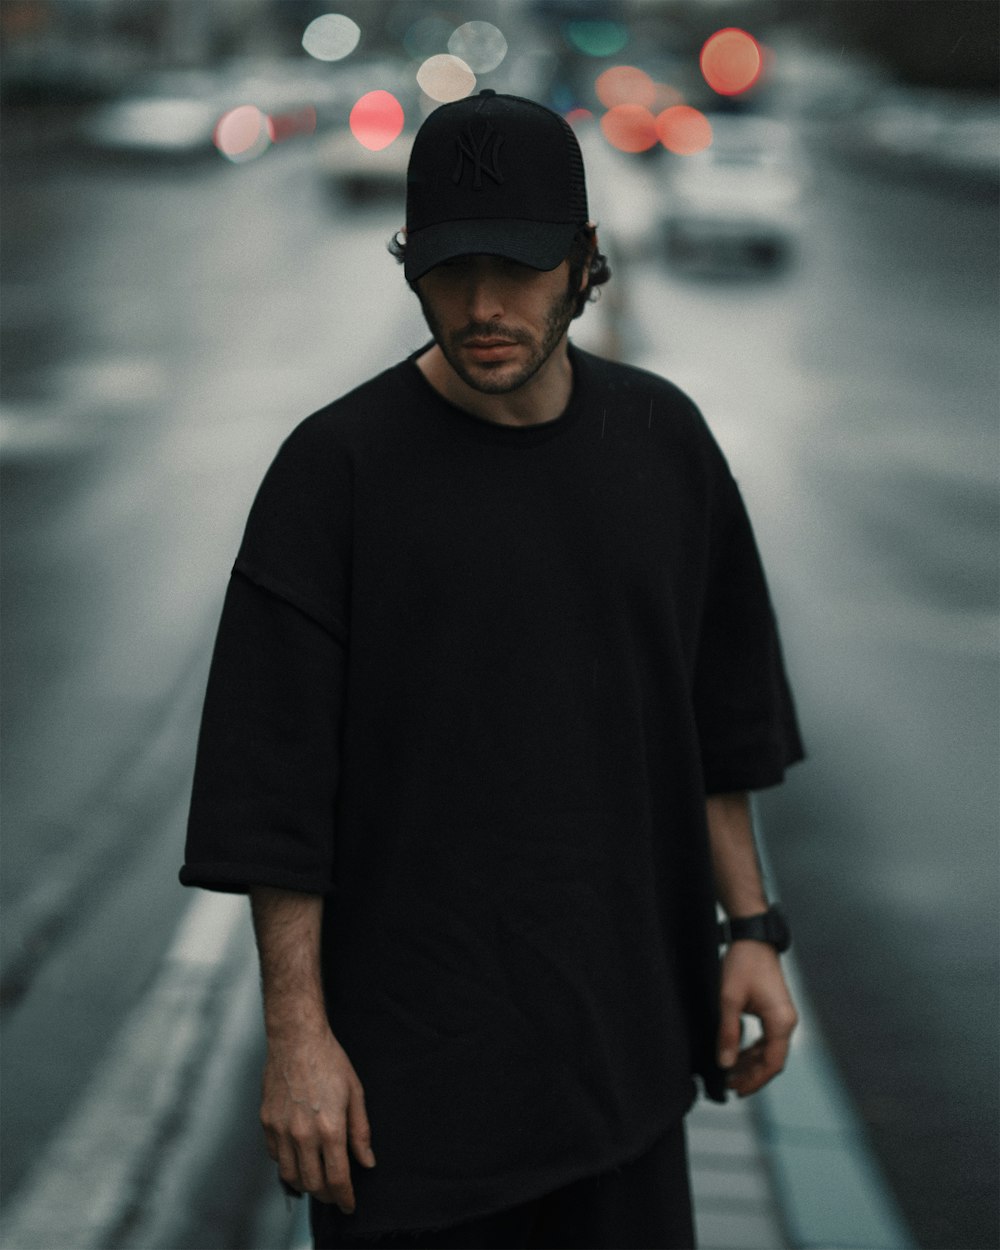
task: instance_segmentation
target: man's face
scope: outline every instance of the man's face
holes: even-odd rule
[[[484,394],[505,394],[519,389],[537,373],[563,339],[576,309],[576,295],[568,290],[569,268],[566,260],[554,270],[542,271],[499,257],[477,255],[460,258],[433,268],[415,284],[427,324],[451,368],[472,388]]]

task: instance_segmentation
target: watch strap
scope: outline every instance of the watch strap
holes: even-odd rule
[[[790,947],[791,937],[787,920],[781,908],[777,905],[772,905],[767,911],[752,916],[731,918],[721,921],[719,925],[719,942],[728,945],[737,940],[751,940],[763,942],[772,945],[781,954]]]

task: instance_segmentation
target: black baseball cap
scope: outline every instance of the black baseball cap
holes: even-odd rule
[[[504,256],[540,270],[555,269],[567,256],[577,229],[589,221],[583,161],[577,139],[568,123],[555,112],[529,99],[487,91],[441,106],[427,117],[413,141],[407,176],[405,276],[412,283],[435,266],[460,255],[481,254]]]

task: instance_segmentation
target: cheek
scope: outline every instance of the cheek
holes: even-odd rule
[[[442,290],[439,283],[429,284],[421,282],[416,291],[426,318],[436,324],[441,324],[449,320],[452,316],[451,307],[452,302]]]

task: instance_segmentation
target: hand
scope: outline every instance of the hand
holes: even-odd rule
[[[798,1022],[798,1017],[783,976],[777,952],[768,943],[746,940],[732,942],[723,959],[721,989],[721,1020],[718,1057],[721,1068],[728,1069],[727,1083],[741,1098],[755,1093],[782,1070],[787,1058],[791,1035]],[[755,1016],[761,1021],[763,1035],[740,1052],[741,1017],[744,1013]]]
[[[311,1194],[320,1201],[335,1204],[347,1215],[356,1209],[348,1156],[348,1143],[355,1158],[365,1167],[376,1166],[362,1085],[348,1057],[328,1028],[319,1028],[314,1034],[298,1035],[290,1041],[270,1039],[263,1079],[261,1118],[270,1157],[278,1163],[281,1180],[294,1189]]]

